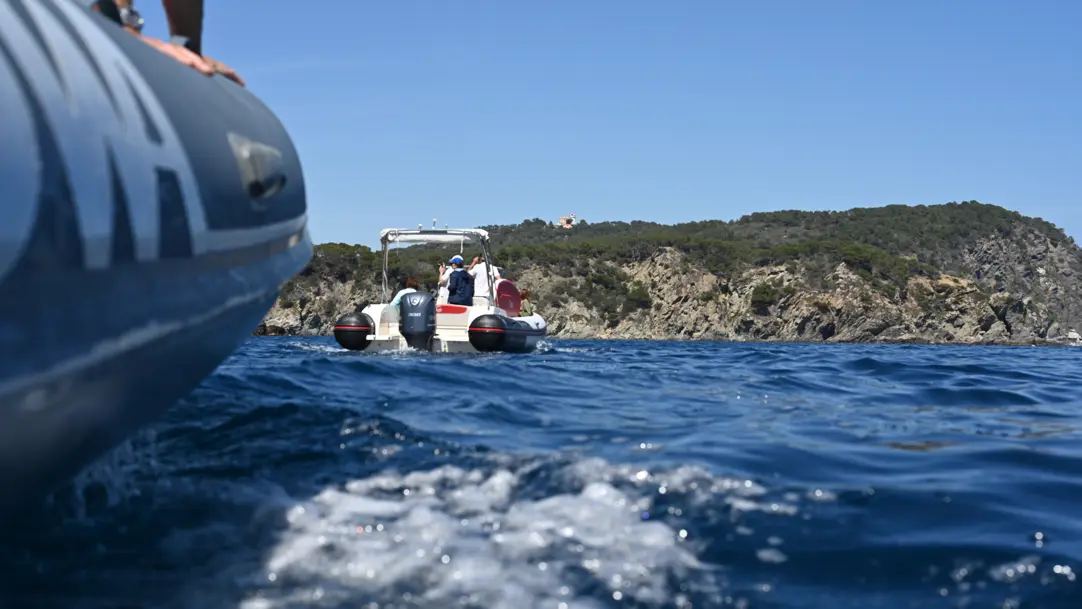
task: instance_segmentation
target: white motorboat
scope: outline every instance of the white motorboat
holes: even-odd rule
[[[425,351],[449,353],[508,352],[517,353],[534,351],[547,331],[546,321],[539,315],[520,316],[521,295],[514,283],[507,279],[496,280],[490,249],[489,233],[482,229],[384,229],[380,234],[383,262],[381,303],[367,305],[361,310],[345,314],[336,321],[334,334],[338,344],[347,349],[358,351],[389,351],[410,348]],[[471,305],[443,303],[436,294],[422,291],[408,293],[401,298],[397,307],[391,304],[391,294],[388,288],[388,258],[391,244],[443,244],[463,246],[468,243],[478,246],[482,252],[489,281],[487,294],[474,294]]]

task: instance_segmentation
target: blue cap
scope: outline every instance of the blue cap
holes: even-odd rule
[[[461,263],[463,262],[463,258],[459,255],[455,255],[450,259],[450,263]]]

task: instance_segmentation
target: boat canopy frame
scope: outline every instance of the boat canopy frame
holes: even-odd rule
[[[401,229],[391,228],[380,231],[380,239],[382,250],[382,277],[381,304],[388,304],[388,267],[390,247],[393,243],[428,244],[459,244],[461,253],[466,242],[477,245],[481,248],[488,276],[488,301],[491,306],[495,301],[494,289],[495,283],[495,273],[490,251],[490,239],[487,231],[479,228],[465,229]]]

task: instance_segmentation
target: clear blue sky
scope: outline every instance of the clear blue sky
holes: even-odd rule
[[[549,0],[541,3],[498,0],[366,1],[207,0],[205,52],[235,68],[285,122],[300,152],[307,179],[312,236],[317,241],[375,243],[379,228],[432,223],[473,226],[574,213],[590,221],[639,219],[666,222],[735,218],[754,211],[935,203],[975,199],[1043,217],[1082,240],[1082,218],[1077,209],[1082,174],[1082,1],[930,0],[895,2],[871,0],[685,1]],[[165,35],[164,16],[156,0],[137,0],[151,35]]]

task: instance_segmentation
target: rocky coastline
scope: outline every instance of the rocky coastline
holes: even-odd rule
[[[690,263],[685,255],[673,248],[660,248],[643,262],[619,265],[600,259],[588,261],[591,267],[615,267],[639,293],[637,301],[616,319],[599,311],[590,300],[590,280],[538,265],[522,269],[513,276],[518,286],[530,288],[537,310],[549,321],[549,335],[556,338],[816,342],[1014,345],[1065,345],[1079,342],[1069,319],[1080,307],[1076,252],[1035,237],[1024,247],[1006,247],[992,237],[973,244],[968,253],[979,268],[972,275],[1009,273],[1014,289],[995,290],[971,278],[942,274],[936,277],[913,276],[892,293],[860,274],[845,262],[838,262],[825,277],[809,278],[810,271],[800,262],[747,268],[723,277]],[[348,279],[319,277],[287,287],[254,334],[260,335],[330,335],[337,316],[379,299],[379,285]]]

